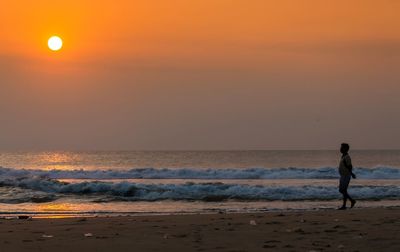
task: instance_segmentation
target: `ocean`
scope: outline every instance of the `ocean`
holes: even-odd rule
[[[0,152],[0,216],[26,215],[44,217],[132,215],[151,214],[174,214],[224,212],[256,212],[280,210],[302,210],[335,208],[341,204],[341,196],[338,190],[338,176],[337,167],[340,157],[339,151],[85,151],[40,151],[24,152]],[[358,201],[357,207],[400,206],[400,150],[355,150],[350,152],[357,178],[351,181],[349,192]]]

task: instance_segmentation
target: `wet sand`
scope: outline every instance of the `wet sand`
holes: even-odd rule
[[[274,212],[251,214],[221,214],[120,217],[78,218],[50,219],[10,220],[0,219],[0,252],[17,251],[121,251],[228,251],[232,252],[247,251],[400,251],[400,208],[371,208],[369,209],[353,209],[344,211],[326,210],[303,212]]]

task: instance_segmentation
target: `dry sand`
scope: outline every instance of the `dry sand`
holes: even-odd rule
[[[78,218],[52,219],[12,220],[0,220],[0,252],[17,251],[120,251],[268,251],[400,251],[400,208],[376,208],[374,209],[353,209],[344,211],[326,210],[303,212],[275,212],[252,214],[224,214],[157,216]]]

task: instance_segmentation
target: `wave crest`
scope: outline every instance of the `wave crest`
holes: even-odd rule
[[[262,200],[282,200],[286,201],[301,200],[330,200],[340,197],[336,186],[315,186],[311,185],[303,186],[262,186],[214,183],[197,183],[175,184],[145,184],[125,182],[114,183],[97,181],[93,182],[71,183],[60,182],[56,180],[39,178],[24,178],[20,179],[6,179],[0,180],[0,187],[15,187],[44,192],[51,194],[93,195],[100,196],[99,201],[113,201],[117,200],[132,201],[184,200],[215,201],[230,200],[228,199],[249,201]],[[359,199],[400,199],[400,186],[391,186],[352,186],[350,192],[355,197]]]
[[[188,168],[176,169],[161,169],[147,168],[124,170],[36,170],[18,169],[4,168],[0,167],[0,177],[44,177],[52,179],[144,179],[239,179],[330,179],[338,177],[337,168],[332,167],[310,168],[299,168],[295,167],[283,168],[259,168],[237,169],[192,169]],[[354,171],[360,179],[400,179],[400,169],[391,167],[377,167],[373,168],[355,168]]]

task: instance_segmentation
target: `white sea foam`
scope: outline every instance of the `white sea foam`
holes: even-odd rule
[[[0,177],[33,177],[38,176],[53,179],[142,179],[217,179],[221,180],[228,179],[330,179],[338,177],[337,168],[333,167],[309,168],[298,168],[294,167],[286,168],[258,168],[236,169],[192,169],[188,168],[174,169],[161,169],[147,168],[123,170],[33,170],[5,168],[0,167]],[[354,171],[360,179],[400,179],[400,169],[392,167],[376,167],[374,168],[355,168]]]
[[[116,183],[96,181],[92,182],[70,183],[61,182],[51,179],[46,179],[35,177],[28,178],[8,178],[0,180],[0,187],[5,187],[18,188],[48,193],[50,195],[70,195],[78,197],[82,195],[94,195],[101,196],[98,200],[105,201],[113,201],[117,200],[132,201],[182,200],[220,201],[229,199],[250,201],[259,200],[329,200],[338,198],[337,186],[315,186],[311,185],[301,186],[262,186],[214,183],[160,184],[145,184],[125,182],[120,182]],[[355,197],[359,199],[400,199],[400,186],[390,185],[388,186],[351,186],[350,193]]]
[[[118,200],[129,201],[185,200],[215,201],[228,200],[243,200],[247,201],[268,200],[331,200],[340,197],[336,187],[329,183],[325,186],[313,185],[258,185],[236,184],[228,179],[328,179],[337,178],[337,168],[325,167],[316,169],[298,168],[289,168],[267,169],[263,168],[243,169],[155,169],[151,168],[124,170],[74,170],[70,171],[56,170],[26,170],[6,168],[0,168],[0,203],[42,202],[55,200],[60,197],[80,197],[84,195],[94,195],[98,201],[114,201]],[[400,199],[400,187],[395,184],[374,186],[352,185],[349,192],[358,199]],[[389,179],[393,180],[400,179],[400,169],[389,167],[377,167],[375,168],[356,168],[355,171],[360,179]],[[210,179],[222,181],[218,183],[198,183],[190,182],[182,184],[162,184],[164,179]],[[160,184],[133,183],[128,181],[120,182],[110,182],[100,181],[104,179],[136,179],[134,178],[153,179],[160,179]],[[91,181],[75,183],[61,182],[57,179],[93,179],[99,181]]]

